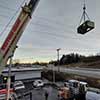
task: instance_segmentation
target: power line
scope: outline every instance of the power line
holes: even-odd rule
[[[66,33],[70,32],[71,34],[71,31],[67,30],[69,31],[65,30],[67,31],[61,31],[64,30],[57,27],[54,27],[47,24],[35,23],[31,23],[33,22],[29,23],[32,25],[36,25],[42,27],[46,27],[50,29],[51,27],[54,31],[56,28],[57,31],[60,30],[59,34],[60,33]],[[74,39],[80,39],[78,38],[71,38]],[[65,35],[64,36],[62,35],[59,36],[64,37]],[[50,34],[52,33],[48,32],[46,33],[50,33]],[[67,38],[69,37],[68,35]],[[55,35],[54,33],[53,35]],[[57,33],[56,35],[58,35]],[[93,39],[92,37],[91,39]],[[40,32],[39,31],[39,33],[40,33]],[[44,33],[45,33],[45,32],[44,31]]]
[[[51,23],[55,23],[54,24],[62,26],[63,24],[63,26],[67,25],[58,21],[47,18],[43,16],[35,16],[34,14],[34,17],[43,21],[47,21]]]
[[[54,32],[42,31],[37,30],[35,31],[32,30],[32,32],[44,33],[44,34],[52,36],[58,38],[63,38],[72,39],[76,39],[80,40],[80,38],[78,38],[70,36],[65,35],[61,35],[62,33],[65,33],[67,32],[68,33],[67,31],[62,31],[61,29],[53,27],[48,25],[37,23],[31,23],[32,25],[36,25],[41,27],[45,27],[52,28],[55,30],[56,28],[57,32],[59,30],[61,31],[58,33],[61,33],[61,34],[55,34]],[[7,26],[9,27],[13,26],[11,25]],[[93,41],[93,38],[89,38],[92,39]],[[2,24],[1,23],[1,25],[2,25]],[[29,31],[30,31],[30,30],[29,29]],[[86,39],[86,38],[85,37],[85,39]],[[97,38],[96,37],[96,39],[97,39]]]
[[[60,29],[61,28],[51,26],[47,24],[45,25],[46,24],[34,23],[30,23],[33,25],[41,26],[42,27],[46,27],[54,29],[57,29],[58,30],[59,28],[60,31],[63,30],[65,29]],[[9,17],[5,15],[4,15],[0,15],[2,17]],[[65,30],[67,31],[63,31],[63,32],[67,32],[71,30]],[[2,23],[1,25],[3,25]]]
[[[0,13],[0,17],[6,18],[10,17],[9,16],[1,14]]]
[[[67,27],[67,31],[72,31],[72,30],[75,26],[72,24],[73,25],[70,24],[68,25],[55,20],[50,19],[45,17],[37,16],[33,15],[35,16],[32,16],[39,20],[43,23],[46,22],[47,24],[46,23],[47,27],[49,23],[49,25],[52,24],[52,26],[56,26],[60,28],[58,29],[61,29],[61,27],[65,27],[66,26]],[[62,29],[65,31],[66,31],[66,29]],[[68,30],[69,28],[70,30]],[[34,22],[33,21],[33,23],[34,23]]]
[[[2,35],[8,27],[18,12],[19,12],[20,8],[23,4],[24,2],[25,4],[25,0],[23,0],[23,1],[20,6],[16,11],[10,20],[6,25],[2,31],[0,35],[1,37]]]
[[[50,29],[50,28],[56,30],[54,29],[59,30],[63,32],[73,32],[70,30],[65,30],[61,28],[59,28],[56,24],[57,27],[49,25],[50,24],[45,24],[41,23],[43,24],[39,23],[33,23],[32,21],[31,25],[35,25],[43,27],[46,27]]]
[[[34,32],[41,33],[54,37],[59,38],[64,38],[67,39],[65,38],[70,39],[77,39],[79,38],[74,38],[64,35],[56,34],[53,32],[49,32],[45,31],[44,31],[35,30],[30,32]]]
[[[16,11],[16,9],[10,8],[6,6],[0,4],[0,8],[12,11]]]
[[[50,22],[52,22],[56,24],[56,26],[59,25],[66,25],[53,20],[47,18],[35,16],[36,18],[43,19],[46,21],[46,20]],[[33,24],[35,23],[33,23],[31,24],[37,25],[43,27],[47,27],[55,29],[59,30],[57,29],[61,30],[59,31],[64,30],[59,28],[48,26],[50,25],[45,25],[38,23]],[[64,36],[60,35],[58,36],[61,37],[59,36],[64,37],[65,35]],[[79,39],[77,38],[71,38],[74,39]],[[64,32],[68,32],[69,30],[68,31],[64,31]],[[58,23],[59,23],[59,24],[58,25]],[[48,33],[49,33],[49,32],[48,31]],[[55,34],[54,33],[54,35],[55,35]],[[57,34],[56,33],[56,35],[57,35]],[[68,36],[67,37],[68,39]]]
[[[56,28],[57,31],[60,30],[59,34],[60,33],[68,33],[69,29],[68,31],[61,31],[64,30],[56,27],[53,27],[47,24],[46,26],[46,24],[36,23],[29,23],[32,25],[36,25],[42,27],[52,28],[54,31]],[[55,38],[55,36],[64,38],[73,39],[80,39],[75,37],[70,36],[70,37],[66,35],[56,34],[53,33],[55,32],[49,32],[45,31],[47,32],[42,32],[41,30],[41,32],[38,30],[36,31],[31,31],[34,32],[45,33],[49,34],[51,36],[52,34]],[[92,38],[91,38],[92,40],[94,39]],[[10,27],[12,26],[11,24]],[[8,25],[8,27],[9,27],[9,26]],[[30,31],[30,30],[29,29],[29,31]]]
[[[43,17],[39,16],[33,16],[36,18],[41,19],[39,20],[49,21],[49,23],[57,24],[56,25],[56,26],[60,25],[60,26],[64,25],[63,26],[67,25],[54,20]],[[69,27],[71,28],[73,26],[68,25],[70,26],[66,26]],[[48,25],[45,25],[46,28]],[[69,31],[68,29],[67,31]],[[53,27],[52,26],[52,28],[53,28]]]
[[[48,23],[52,23],[57,25],[56,26],[58,25],[63,26],[61,25],[65,26],[67,25],[59,22],[53,21],[53,20],[41,17],[35,16],[37,18],[41,20],[45,19],[43,20],[46,21],[46,20],[50,22]],[[10,16],[5,15],[0,15],[3,17],[4,16],[5,18]],[[48,27],[49,26],[50,28],[50,25],[46,24],[48,25],[43,25],[42,23],[43,26]],[[34,22],[31,22],[31,24],[34,24]],[[72,26],[68,25],[67,28],[69,26],[70,27]],[[37,22],[36,24],[38,24]],[[52,26],[52,28],[53,28],[53,27]]]
[[[67,25],[65,24],[60,22],[50,19],[43,17],[33,16],[36,18],[41,19],[39,20],[49,21],[49,23],[51,23],[62,26],[62,25],[65,26]],[[4,16],[5,18],[10,16],[5,15],[0,15],[3,17]],[[13,9],[12,9],[12,10],[16,11]],[[71,27],[71,25],[68,26]],[[10,11],[9,8],[8,10]]]
[[[39,30],[32,30],[30,29],[29,31],[34,32],[34,33],[41,33],[39,35],[43,34],[42,35],[45,34],[45,37],[46,37],[46,35],[48,35],[54,37],[54,38],[63,38],[63,39],[69,39],[70,40],[70,39],[73,40],[74,39],[74,40],[81,40],[82,41],[82,38],[80,37],[80,38],[77,38],[77,37],[72,37],[72,36],[64,35],[64,32],[59,32],[60,34],[57,34],[58,32],[50,32],[50,31],[39,31]],[[90,40],[93,40],[93,38],[90,38]],[[86,41],[87,39],[85,38]],[[42,33],[44,33],[42,34]],[[88,40],[89,40],[89,39]]]
[[[6,4],[5,5],[0,4],[0,8],[1,8],[11,11],[16,11],[16,9],[5,6]],[[25,1],[26,1],[28,0],[25,0],[23,1],[22,2],[20,5],[21,7],[23,3],[24,5]],[[1,4],[1,0],[0,2]],[[4,2],[2,3],[4,4]],[[9,1],[8,0],[8,2],[9,2]]]
[[[39,16],[35,16],[34,14],[34,17],[39,19],[47,21],[52,22],[58,25],[67,25],[60,22],[50,19],[43,17]],[[3,8],[10,11],[13,10],[11,11],[16,11],[16,9],[10,8],[6,6],[0,4],[0,8]],[[25,1],[26,0],[24,0],[24,1]]]

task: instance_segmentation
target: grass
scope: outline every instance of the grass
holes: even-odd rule
[[[71,79],[75,79],[80,81],[84,81],[88,83],[90,87],[100,88],[100,79],[98,79],[90,77],[86,77],[75,74],[68,74],[60,72],[55,72],[55,81],[63,81]],[[53,81],[53,71],[49,70],[51,71],[45,71],[47,72],[43,71],[42,73],[42,77],[43,77],[49,80],[49,81]]]

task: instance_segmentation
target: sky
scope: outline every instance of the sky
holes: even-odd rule
[[[100,53],[100,30],[99,26],[100,22],[99,23],[100,13],[100,0],[85,0],[86,4],[86,11],[90,19],[95,22],[95,29],[94,29],[86,34],[85,35],[77,34],[77,28],[80,24],[80,20],[83,12],[83,8],[84,0],[40,0],[39,4],[37,5],[36,9],[33,14],[31,19],[26,28],[18,43],[18,48],[17,48],[13,59],[20,59],[21,62],[40,61],[44,61],[56,60],[57,58],[57,48],[61,48],[60,53],[60,57],[64,54],[73,53],[71,52],[79,53],[83,55],[93,55],[99,53]],[[23,1],[28,2],[29,2],[29,0],[0,0],[0,45],[2,45],[10,30],[12,26],[19,14],[23,5]],[[15,16],[14,17],[9,26],[5,29],[6,26],[9,22],[13,16]],[[18,12],[19,13],[15,14],[17,10]]]

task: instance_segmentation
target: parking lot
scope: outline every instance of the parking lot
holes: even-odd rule
[[[42,88],[34,88],[32,84],[33,83],[28,83],[24,85],[26,85],[26,89],[28,89],[23,92],[26,92],[31,91],[32,95],[32,100],[40,100],[45,100],[45,90],[48,90],[49,93],[48,100],[58,100],[58,96],[57,98],[58,92],[57,93],[58,90],[57,89],[51,86],[46,86]],[[85,100],[100,100],[100,94],[95,93],[93,92],[89,92],[88,90],[86,97],[87,99]],[[25,95],[23,99],[21,97],[21,100],[27,100],[31,100],[30,97],[30,95],[27,95],[26,97]],[[20,92],[19,91],[19,93],[20,93]]]
[[[56,89],[51,86],[47,86],[40,88],[41,87],[37,88],[34,88],[32,85],[32,83],[28,83],[24,85],[26,86],[26,90],[23,91],[21,90],[17,92],[17,95],[22,95],[26,93],[24,92],[28,93],[30,91],[32,94],[32,100],[45,100],[45,91],[49,91],[47,92],[49,93],[48,100],[58,100],[57,96],[58,92],[57,94],[57,89]],[[29,95],[23,96],[19,99],[21,100],[31,100],[30,97],[30,93]]]

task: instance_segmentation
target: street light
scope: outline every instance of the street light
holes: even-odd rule
[[[12,53],[9,57],[10,61],[10,64],[8,68],[8,74],[7,87],[7,100],[11,99],[10,98],[10,92],[11,80],[11,73],[12,61],[13,54]]]
[[[57,51],[57,59],[58,69],[58,73],[60,71],[59,60],[59,52],[61,49],[62,48],[58,48]]]
[[[55,83],[55,74],[54,65],[53,68],[53,83]]]
[[[53,79],[53,83],[55,83],[56,79],[56,75],[54,66],[52,67],[53,69],[52,68],[53,72],[53,78],[52,76]],[[56,49],[57,51],[57,58],[58,66],[59,64],[59,50],[61,50],[61,48]],[[60,71],[59,68],[59,65],[58,67],[58,73]]]
[[[14,53],[17,47],[18,49],[18,46],[16,45],[13,50],[11,54],[9,55],[10,63],[8,67],[8,74],[7,87],[7,100],[11,99],[10,98],[10,92],[11,80],[11,72],[12,62],[12,58],[14,55]]]

